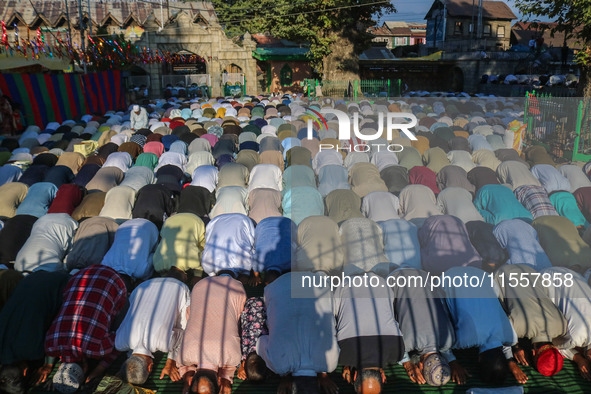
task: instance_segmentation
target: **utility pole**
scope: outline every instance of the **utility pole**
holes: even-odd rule
[[[163,19],[163,0],[160,0],[160,11],[161,16],[160,25],[159,31],[162,31],[164,22]]]
[[[89,25],[88,24],[89,31],[89,35],[92,36],[92,24],[91,13],[91,9],[90,4],[91,0],[88,0],[88,4],[87,2],[88,7],[88,11]]]
[[[470,50],[473,50],[473,42],[475,26],[474,24],[475,20],[475,0],[472,0],[472,12],[470,30]]]
[[[436,10],[434,26],[433,29],[433,46],[432,46],[434,49],[437,48],[437,34],[440,21],[439,19],[440,17],[440,11],[438,10]]]
[[[442,43],[443,41],[442,49],[446,50],[445,49],[445,40],[447,32],[447,1],[444,2],[443,13],[443,30]]]
[[[82,58],[81,60],[83,65],[83,69],[85,74],[87,73],[87,67],[85,57],[86,56],[85,51],[85,47],[84,32],[85,30],[83,22],[82,13],[82,0],[78,0],[79,23],[80,32],[81,44],[82,54]]]
[[[64,0],[66,12],[66,16],[68,29],[68,38],[69,44],[71,47],[72,43],[72,36],[71,25],[70,21],[69,8],[68,4],[69,0]]]
[[[478,24],[477,37],[479,40],[482,39],[483,29],[482,21],[483,15],[482,16],[483,8],[483,1],[481,0],[479,0],[478,19]]]

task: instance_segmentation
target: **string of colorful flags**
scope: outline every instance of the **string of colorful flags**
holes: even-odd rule
[[[144,47],[139,47],[128,41],[121,40],[111,37],[94,37],[88,36],[88,44],[84,52],[77,43],[73,43],[67,38],[63,39],[58,31],[54,36],[51,44],[45,41],[45,36],[39,27],[31,38],[31,31],[27,31],[27,37],[20,37],[18,26],[14,23],[14,40],[9,40],[5,22],[1,20],[2,36],[0,48],[0,54],[23,56],[27,59],[40,59],[40,57],[55,58],[68,58],[75,62],[84,62],[97,70],[116,69],[124,69],[136,64],[151,64],[156,63],[179,64],[187,64],[204,63],[205,59],[197,55],[191,54],[181,54]]]

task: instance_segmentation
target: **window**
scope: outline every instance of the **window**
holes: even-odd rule
[[[455,22],[454,29],[454,35],[462,35],[463,33],[463,23],[461,22]]]
[[[497,37],[504,38],[505,36],[505,27],[503,26],[498,26],[497,29]]]
[[[398,46],[402,46],[407,45],[407,37],[395,37],[395,45]]]
[[[291,67],[286,63],[282,68],[280,71],[280,82],[281,86],[291,86],[293,83],[293,73]]]
[[[485,24],[483,27],[483,35],[486,36],[491,36],[491,25],[489,24]]]

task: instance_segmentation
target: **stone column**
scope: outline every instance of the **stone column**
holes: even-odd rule
[[[247,95],[257,95],[257,82],[256,65],[256,61],[252,55],[256,48],[256,43],[253,41],[249,32],[245,32],[243,39],[243,45],[245,60],[245,66],[244,70],[246,82],[245,90]]]
[[[227,39],[221,27],[215,26],[211,26],[209,27],[211,43],[211,59],[209,64],[208,71],[211,77],[211,95],[214,97],[223,95],[223,90],[221,84],[221,77],[220,56],[222,49],[222,39]]]
[[[162,77],[161,75],[162,65],[157,63],[155,64],[148,64],[143,67],[147,72],[150,79],[150,98],[158,98],[162,97]]]

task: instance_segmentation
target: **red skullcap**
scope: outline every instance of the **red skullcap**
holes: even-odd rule
[[[558,373],[562,369],[563,365],[563,357],[556,348],[550,345],[544,345],[538,350],[536,358],[536,367],[539,373],[545,376],[552,376]]]

